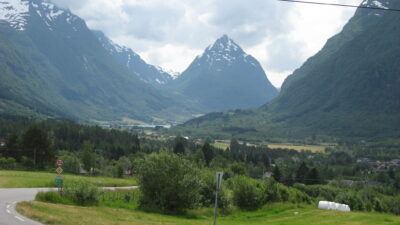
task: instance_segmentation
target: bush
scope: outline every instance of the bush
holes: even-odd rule
[[[199,203],[201,198],[200,191],[202,184],[202,180],[199,174],[198,169],[194,167],[192,163],[180,157],[180,156],[165,152],[162,152],[158,154],[154,153],[146,156],[142,162],[138,169],[138,178],[142,193],[140,201],[140,206],[154,208],[166,212],[178,212],[196,207]]]
[[[65,185],[64,192],[64,196],[76,204],[82,206],[94,205],[98,205],[99,201],[99,196],[100,192],[99,190],[96,186],[89,182],[82,180],[74,180],[76,181],[71,181]]]
[[[256,180],[243,176],[237,176],[231,179],[233,193],[233,200],[236,206],[242,209],[251,210],[257,209],[261,207],[264,203],[263,192],[264,194],[264,187],[262,183]]]
[[[320,198],[329,201],[334,201],[336,198],[336,196],[346,191],[346,189],[340,188],[324,185],[308,185],[300,184],[296,183],[293,187],[304,192],[310,196],[314,198]]]
[[[215,173],[210,171],[203,171],[201,174],[203,182],[202,185],[200,192],[201,194],[201,201],[202,206],[209,207],[214,206],[215,202],[216,179]],[[218,200],[218,208],[222,209],[226,213],[228,213],[231,209],[232,201],[232,197],[230,192],[226,187],[226,185],[222,184],[220,191],[219,189]]]
[[[73,202],[66,198],[67,197],[62,196],[57,192],[40,192],[36,195],[35,199],[36,201],[47,202],[57,204],[62,204],[73,205]]]
[[[277,183],[274,179],[270,179],[265,182],[265,186],[264,197],[266,202],[283,202],[288,200],[288,196],[286,194],[287,192],[283,190],[285,186],[278,182]]]
[[[310,196],[303,192],[299,190],[293,188],[289,188],[289,202],[297,204],[300,203],[312,204],[313,200]]]
[[[16,167],[16,161],[15,159],[11,157],[7,158],[4,158],[0,156],[0,168],[9,169],[11,169]]]

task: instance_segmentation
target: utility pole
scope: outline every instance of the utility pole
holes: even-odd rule
[[[214,212],[214,225],[216,225],[217,214],[218,202],[218,192],[221,186],[222,179],[223,175],[223,172],[217,172],[216,175],[217,178],[216,189],[215,205]]]

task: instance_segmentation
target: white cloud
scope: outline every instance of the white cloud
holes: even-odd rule
[[[52,0],[62,6],[70,8],[72,12],[85,19],[90,28],[104,31],[107,35],[116,42],[130,47],[150,63],[180,72],[184,70],[196,56],[202,52],[206,47],[223,34],[228,34],[249,53],[259,60],[266,71],[269,78],[274,85],[280,86],[286,76],[301,65],[306,59],[320,50],[328,38],[340,31],[343,26],[351,16],[355,9],[336,7],[299,4],[281,2],[274,0],[255,0],[249,1],[235,0],[113,0]],[[363,0],[317,0],[323,2],[358,4]]]

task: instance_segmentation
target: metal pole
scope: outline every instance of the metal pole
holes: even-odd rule
[[[215,202],[214,215],[214,225],[216,225],[217,212],[218,202],[218,181],[217,179],[216,192]]]

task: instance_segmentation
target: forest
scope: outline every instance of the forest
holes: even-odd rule
[[[55,168],[54,159],[64,159],[64,172],[89,176],[107,176],[114,177],[135,176],[142,187],[143,197],[141,204],[163,210],[182,210],[198,206],[210,206],[214,203],[215,183],[215,171],[223,171],[226,185],[221,192],[220,207],[228,211],[231,205],[250,210],[271,202],[290,202],[312,204],[319,200],[334,201],[350,205],[352,210],[386,212],[400,215],[400,165],[400,148],[393,142],[389,144],[373,143],[351,143],[341,142],[334,147],[329,147],[323,152],[299,151],[288,149],[275,149],[252,146],[233,138],[228,148],[222,149],[212,147],[213,140],[207,140],[203,143],[178,135],[174,138],[162,140],[155,140],[135,133],[79,124],[67,121],[56,120],[39,122],[24,120],[0,120],[0,137],[6,144],[0,148],[0,165],[1,169],[51,171]],[[169,199],[160,199],[164,196],[176,196],[172,193],[154,195],[161,190],[154,187],[163,187],[162,192],[183,188],[179,185],[197,186],[189,189],[193,192],[176,200],[176,205],[163,205]],[[150,196],[162,196],[158,200]],[[192,178],[183,182],[188,176]],[[150,176],[153,180],[145,179]]]

